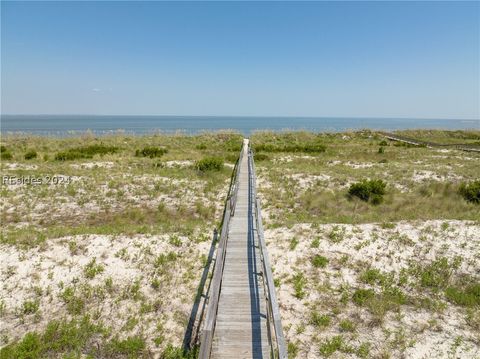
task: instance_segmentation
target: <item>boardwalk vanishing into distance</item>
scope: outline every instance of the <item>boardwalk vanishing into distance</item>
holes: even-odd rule
[[[245,139],[235,170],[235,175],[227,200],[208,299],[207,312],[201,334],[199,358],[269,358],[273,357],[286,358],[286,350],[268,255],[264,241],[260,205],[256,192],[256,180],[254,162],[248,139]]]

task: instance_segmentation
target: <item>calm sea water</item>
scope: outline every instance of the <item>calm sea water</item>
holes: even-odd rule
[[[114,116],[68,115],[1,115],[1,135],[12,133],[27,133],[41,135],[64,136],[74,135],[89,130],[98,134],[106,134],[119,131],[134,134],[145,134],[159,132],[170,133],[180,131],[190,134],[206,131],[214,131],[222,129],[232,129],[247,135],[257,130],[306,130],[318,132],[334,132],[361,129],[393,130],[400,129],[480,129],[480,120],[410,119],[386,118],[355,118],[291,117],[239,117],[205,116]]]

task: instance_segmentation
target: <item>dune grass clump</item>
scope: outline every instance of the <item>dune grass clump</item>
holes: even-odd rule
[[[302,299],[305,297],[306,293],[305,291],[306,279],[303,274],[304,273],[297,273],[292,277],[292,281],[294,289],[294,296],[298,299]]]
[[[198,171],[204,172],[213,171],[219,171],[223,169],[224,164],[222,159],[218,157],[207,157],[196,162],[195,167]]]
[[[326,151],[326,147],[324,144],[325,138],[321,135],[300,131],[280,133],[267,132],[258,132],[252,136],[252,141],[254,152],[268,152],[272,153],[281,152],[291,152],[295,153],[299,152],[308,153],[320,153]]]
[[[25,160],[29,160],[37,158],[37,152],[34,150],[30,150],[26,152],[24,156]]]
[[[32,314],[37,312],[39,308],[39,304],[38,300],[36,301],[25,301],[22,306],[22,313],[25,314]]]
[[[80,353],[89,354],[93,357],[98,348],[91,341],[107,332],[102,326],[92,323],[89,317],[85,316],[82,320],[60,321],[55,320],[48,323],[47,327],[43,333],[31,332],[27,333],[19,342],[13,343],[4,347],[0,351],[0,358],[31,358],[54,357],[62,357],[72,353]]]
[[[60,161],[72,160],[79,159],[84,159],[93,158],[93,156],[98,154],[102,156],[108,154],[112,154],[117,152],[118,148],[114,146],[106,146],[101,144],[99,145],[91,145],[89,146],[72,148],[66,151],[58,152],[55,156],[55,160]]]
[[[475,283],[468,286],[464,288],[452,287],[448,287],[445,291],[445,295],[448,300],[460,306],[465,306],[469,307],[478,306],[480,307],[480,283]]]
[[[460,194],[466,201],[477,204],[480,204],[480,180],[477,180],[470,183],[463,183],[460,185],[459,192]]]
[[[366,202],[370,202],[375,205],[383,202],[383,196],[385,192],[386,183],[381,180],[363,180],[360,182],[358,182],[351,185],[348,191],[349,196],[358,198]]]
[[[258,162],[258,161],[262,161],[269,160],[269,159],[268,155],[261,153],[255,153],[254,156],[254,160]]]
[[[353,349],[346,345],[343,337],[339,335],[338,335],[328,339],[327,339],[320,344],[319,349],[319,353],[324,357],[329,357],[333,354],[338,351],[340,352],[347,353],[353,352]]]
[[[364,305],[367,301],[372,299],[374,296],[374,291],[371,289],[357,289],[352,296],[352,301],[356,304],[360,306]]]
[[[149,147],[145,147],[141,150],[137,149],[135,153],[136,158],[137,157],[147,157],[152,158],[161,157],[169,151],[165,148],[161,147],[155,147],[151,146]]]
[[[94,258],[85,266],[84,271],[85,277],[89,279],[93,279],[96,275],[101,273],[104,271],[104,267],[100,264],[97,264],[96,259],[97,258]]]
[[[320,255],[315,255],[311,260],[312,265],[316,268],[325,268],[327,265],[329,261],[328,258],[325,257]]]
[[[274,152],[296,152],[315,153],[326,152],[326,146],[322,144],[318,143],[290,143],[278,144],[268,143],[266,144],[259,144],[254,146],[255,151]]]
[[[1,145],[0,148],[0,159],[3,160],[11,160],[13,157],[11,153],[6,147],[7,146]]]
[[[117,338],[112,339],[110,343],[107,346],[107,351],[110,355],[115,356],[126,356],[130,358],[136,358],[141,357],[145,349],[146,345],[144,338],[137,336],[132,336],[125,339],[121,340]]]
[[[331,317],[327,315],[323,315],[317,312],[318,311],[313,311],[311,315],[310,322],[310,323],[316,327],[326,327],[330,325],[331,321]]]

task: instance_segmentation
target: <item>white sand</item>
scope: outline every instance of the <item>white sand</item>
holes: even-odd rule
[[[181,344],[185,328],[183,322],[178,319],[188,317],[193,303],[193,296],[199,281],[202,268],[200,261],[200,255],[208,253],[210,243],[207,241],[196,244],[195,237],[179,237],[180,247],[170,244],[171,235],[153,236],[137,235],[133,237],[121,236],[85,235],[49,240],[48,246],[23,251],[13,246],[0,245],[0,262],[2,263],[0,297],[6,308],[1,327],[2,345],[6,337],[13,339],[22,337],[27,331],[40,330],[51,320],[69,316],[65,304],[59,296],[64,289],[73,285],[79,292],[84,284],[104,291],[106,278],[112,278],[115,291],[106,294],[106,298],[85,298],[85,313],[99,313],[104,324],[112,327],[114,333],[126,336],[142,332],[148,339],[147,343],[150,350],[157,355],[161,351],[151,342],[159,334],[156,328],[158,323],[162,323],[166,340],[177,346]],[[171,251],[177,253],[178,259],[173,263],[167,264],[165,276],[158,276],[162,287],[158,290],[153,289],[151,283],[154,277],[154,261],[156,257]],[[27,300],[39,300],[39,308],[40,318],[36,319],[34,314],[20,316],[22,303]],[[84,267],[94,258],[105,270],[91,279],[85,278]],[[141,301],[123,297],[123,293],[137,280],[140,281],[140,294],[145,298]],[[133,315],[140,317],[140,324],[130,331],[123,330],[126,320]],[[140,314],[141,302],[152,304],[158,302],[158,310]],[[42,294],[35,293],[34,287],[41,288]],[[211,233],[204,233],[208,238]]]
[[[410,268],[412,263],[427,264],[440,257],[444,257],[452,261],[456,258],[461,258],[460,268],[453,274],[457,277],[467,275],[476,280],[480,280],[480,224],[466,221],[436,221],[421,222],[398,222],[393,229],[383,229],[376,224],[348,225],[327,224],[314,228],[308,224],[298,224],[289,229],[285,227],[265,230],[265,234],[274,271],[275,278],[280,278],[282,283],[277,291],[283,323],[288,340],[298,340],[301,349],[300,358],[320,358],[317,342],[335,335],[351,336],[339,331],[338,322],[342,319],[349,318],[358,323],[357,332],[348,344],[368,342],[372,343],[371,354],[375,357],[388,350],[394,358],[450,358],[449,351],[453,347],[458,336],[462,336],[462,342],[456,350],[458,358],[478,358],[480,354],[480,334],[465,322],[466,310],[443,300],[446,310],[438,312],[432,310],[418,309],[410,305],[402,305],[400,316],[393,312],[388,312],[382,325],[370,325],[371,316],[365,309],[357,307],[350,300],[327,329],[318,329],[309,324],[311,305],[316,304],[320,313],[331,314],[332,307],[338,305],[338,292],[343,286],[352,289],[366,286],[358,280],[360,273],[370,266],[398,276],[402,270]],[[294,296],[293,285],[288,281],[295,272],[302,272],[307,279],[306,296],[302,301]],[[386,330],[393,332],[403,331],[412,345],[404,350],[390,345],[394,335],[388,336]],[[315,269],[310,262],[310,257],[317,253],[329,258],[329,263],[325,269]],[[344,231],[343,240],[334,244],[327,236],[335,226]],[[412,285],[407,285],[409,295],[427,295],[427,291]],[[300,241],[294,251],[289,249],[290,241],[294,236]],[[312,240],[319,237],[319,248],[311,248]],[[315,289],[319,285],[327,285],[332,290]],[[296,330],[305,325],[305,331],[299,335]],[[347,264],[341,264],[342,257],[347,258]],[[338,357],[351,357],[346,355]]]

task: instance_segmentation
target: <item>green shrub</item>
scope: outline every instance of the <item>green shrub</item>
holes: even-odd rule
[[[304,273],[296,273],[292,278],[293,285],[294,287],[294,292],[295,290],[294,296],[299,299],[303,299],[304,298],[306,293],[305,292],[304,288],[306,284],[306,280],[303,274]]]
[[[197,145],[196,144],[196,149],[200,150],[204,150],[208,148],[207,147],[206,144],[202,143]]]
[[[195,165],[196,169],[202,172],[213,171],[219,171],[223,169],[223,161],[221,158],[217,157],[206,157],[199,161],[197,161]]]
[[[297,344],[289,341],[287,347],[287,351],[289,359],[290,358],[296,358],[298,354],[299,350],[299,348]]]
[[[94,258],[85,266],[84,271],[84,273],[86,278],[90,279],[94,278],[97,274],[101,273],[104,271],[104,267],[101,265],[96,263],[96,258]]]
[[[466,201],[471,202],[476,204],[480,204],[480,180],[477,180],[470,183],[463,183],[460,185],[459,192],[460,194]]]
[[[384,154],[385,150],[384,147],[379,147],[378,152],[380,154]]]
[[[40,336],[36,333],[32,332],[28,332],[23,338],[20,342],[3,347],[0,351],[0,359],[7,359],[22,358],[27,359],[40,358],[42,351],[42,344]]]
[[[146,147],[140,150],[136,150],[135,155],[137,157],[149,157],[151,158],[160,157],[167,153],[169,151],[165,148],[161,147],[156,147],[150,146],[152,147]]]
[[[450,301],[458,305],[463,306],[480,306],[480,283],[476,283],[468,286],[464,289],[453,287],[448,287],[445,291],[446,298]]]
[[[95,356],[96,346],[91,345],[91,340],[94,336],[106,332],[102,326],[93,324],[87,316],[81,320],[63,321],[52,321],[48,323],[46,328],[43,333],[29,332],[18,342],[10,344],[4,347],[0,351],[0,359],[21,358],[27,359],[52,357],[71,357],[66,355],[76,352],[83,352],[87,358]]]
[[[388,142],[386,140],[382,140],[379,144],[379,146],[388,146]]]
[[[354,322],[351,321],[347,319],[343,320],[342,320],[339,325],[342,332],[354,332],[356,327]]]
[[[374,291],[371,289],[359,289],[354,292],[354,293],[352,297],[353,302],[356,304],[361,306],[365,304],[366,302],[374,297]]]
[[[161,355],[160,359],[196,359],[198,356],[198,346],[194,346],[191,350],[186,350],[181,347],[176,347],[169,343],[166,347]]]
[[[262,161],[269,160],[269,158],[266,154],[260,153],[255,153],[254,156],[254,160],[257,161]]]
[[[443,257],[438,259],[427,265],[418,268],[417,276],[419,277],[420,283],[423,287],[428,287],[436,289],[440,288],[444,288],[447,284],[452,273],[454,269],[458,268],[459,263],[453,262],[449,263],[447,258]]]
[[[34,150],[29,150],[31,151],[27,151],[24,156],[25,160],[29,160],[32,159],[37,158],[37,152]]]
[[[25,301],[22,306],[22,310],[23,314],[33,314],[37,312],[39,308],[39,304],[38,300],[36,301]]]
[[[133,336],[127,338],[123,340],[120,340],[117,338],[112,339],[108,346],[108,352],[114,355],[118,355],[121,354],[126,355],[130,358],[136,358],[140,357],[144,350],[146,345],[145,341],[142,337],[138,336]]]
[[[241,139],[240,141],[238,137],[233,137],[226,139],[223,146],[224,146],[225,150],[231,152],[238,152],[240,151],[242,147],[243,142]]]
[[[14,157],[13,156],[5,147],[6,146],[2,146],[2,151],[0,153],[0,159],[3,160],[10,160]]]
[[[263,151],[264,152],[295,152],[316,153],[326,152],[326,146],[322,144],[318,143],[298,143],[276,144],[269,143],[267,144],[258,144],[254,146],[255,152]]]
[[[299,241],[297,237],[293,237],[290,241],[289,247],[290,251],[291,251],[295,250],[299,243]]]
[[[226,153],[224,156],[225,161],[233,163],[236,163],[239,158],[239,155],[236,153]]]
[[[363,343],[357,348],[356,353],[358,357],[362,358],[366,358],[369,356],[370,350],[370,343],[366,342],[368,343]]]
[[[343,351],[347,348],[343,348],[345,347],[344,341],[342,336],[335,336],[330,339],[326,339],[325,341],[320,344],[319,350],[320,354],[324,357],[328,357],[330,356],[337,351]]]
[[[112,154],[117,152],[118,148],[114,146],[105,146],[101,144],[99,145],[91,145],[89,146],[72,148],[65,151],[59,152],[55,155],[55,160],[60,161],[72,160],[79,159],[93,158],[93,156],[98,154],[102,156],[106,154]]]
[[[370,268],[363,272],[360,276],[360,280],[365,283],[372,285],[378,283],[378,284],[382,284],[383,283],[385,279],[384,275],[380,272],[380,270],[374,268]]]
[[[80,297],[75,295],[75,291],[73,287],[67,287],[60,295],[60,297],[65,303],[67,307],[67,311],[71,314],[73,315],[78,314],[76,315],[81,314],[85,306],[85,302],[84,299]]]
[[[155,259],[153,264],[156,269],[157,267],[157,269],[162,267],[169,263],[175,262],[177,258],[177,254],[174,252],[169,252],[168,254],[164,254],[164,253],[161,254]]]
[[[363,180],[360,182],[358,182],[351,185],[348,191],[349,196],[353,197],[354,196],[364,201],[369,202],[369,201],[373,204],[380,204],[383,200],[383,196],[385,192],[386,183],[381,180]]]
[[[331,320],[330,316],[326,315],[322,315],[315,311],[313,311],[311,316],[310,323],[315,326],[318,327],[326,327],[330,325]]]
[[[7,150],[6,146],[2,145],[0,147],[0,153],[6,152]]]
[[[329,261],[328,258],[325,257],[320,255],[315,255],[311,260],[313,266],[317,268],[325,268]]]

